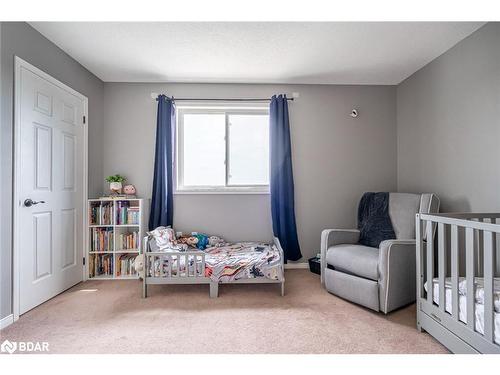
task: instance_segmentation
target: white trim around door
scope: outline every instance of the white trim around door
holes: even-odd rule
[[[20,310],[20,241],[21,230],[19,222],[19,211],[21,207],[21,198],[19,192],[19,187],[21,179],[20,152],[21,141],[20,136],[21,125],[20,121],[21,109],[21,69],[23,68],[28,70],[61,89],[81,99],[83,103],[83,114],[84,118],[83,125],[83,182],[81,198],[82,207],[86,208],[88,184],[88,98],[17,56],[15,56],[15,66],[14,107],[14,160],[13,213],[13,293],[12,301],[13,305],[13,321],[19,320]],[[86,236],[84,231],[82,231],[82,238],[76,239],[82,243],[83,249],[85,249]],[[87,216],[84,209],[82,213],[83,217],[84,229],[86,226]],[[85,266],[83,266],[82,273],[85,281]]]

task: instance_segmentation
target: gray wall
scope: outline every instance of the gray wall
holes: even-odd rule
[[[300,92],[300,98],[290,104],[290,112],[296,199],[296,213],[299,236],[304,258],[311,257],[319,251],[321,229],[334,227],[345,228],[354,227],[358,200],[364,191],[394,191],[396,187],[396,90],[394,86],[273,85],[207,84],[159,84],[105,83],[104,90],[105,117],[103,167],[104,175],[122,173],[137,187],[139,196],[150,197],[153,169],[156,111],[156,103],[150,96],[151,92],[162,92],[179,97],[269,97],[275,93]],[[177,230],[198,230],[221,235],[230,240],[268,240],[272,237],[269,195],[176,195],[174,200],[175,208],[174,224]],[[360,115],[356,120],[349,116],[351,108],[358,108]]]
[[[398,161],[398,190],[403,191],[433,191],[441,197],[442,211],[453,211],[500,212],[500,23],[488,23],[400,84],[397,89]]]
[[[2,22],[0,26],[1,76],[1,101],[0,152],[1,156],[0,175],[1,183],[0,190],[0,283],[0,319],[12,313],[12,303],[11,299],[12,289],[11,281],[12,263],[12,168],[13,102],[14,66],[14,55],[18,56],[88,97],[89,101],[89,195],[94,196],[101,191],[102,167],[103,87],[103,83],[96,77],[26,23],[16,23]]]

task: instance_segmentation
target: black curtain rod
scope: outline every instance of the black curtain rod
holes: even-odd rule
[[[269,98],[247,98],[249,99],[241,98],[225,98],[227,99],[221,98],[174,98],[176,97],[171,98],[167,97],[169,99],[171,99],[175,101],[216,101],[237,102],[264,102],[272,100]],[[285,98],[289,101],[293,101],[294,100],[293,96],[292,98]],[[158,100],[158,98],[155,99]]]

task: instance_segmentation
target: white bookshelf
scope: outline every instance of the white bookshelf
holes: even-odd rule
[[[136,198],[108,199],[89,199],[87,207],[87,234],[85,264],[86,275],[87,279],[137,279],[138,276],[133,269],[131,274],[121,266],[121,258],[133,260],[140,252],[142,239],[146,234],[149,215],[149,200]]]

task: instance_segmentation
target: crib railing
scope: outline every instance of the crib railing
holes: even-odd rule
[[[496,269],[496,242],[500,227],[497,221],[500,217],[500,213],[459,213],[455,214],[418,214],[416,220],[417,282],[417,324],[419,329],[431,329],[422,323],[430,318],[444,327],[470,346],[476,351],[483,353],[500,353],[500,345],[495,343],[494,300],[494,280]],[[484,334],[478,333],[475,326],[476,322],[476,277],[482,277],[484,281]],[[466,288],[466,324],[460,318],[459,277],[465,277]],[[447,304],[446,283],[449,276],[451,280],[451,314],[446,308]],[[434,277],[438,279],[438,295],[434,297]]]

